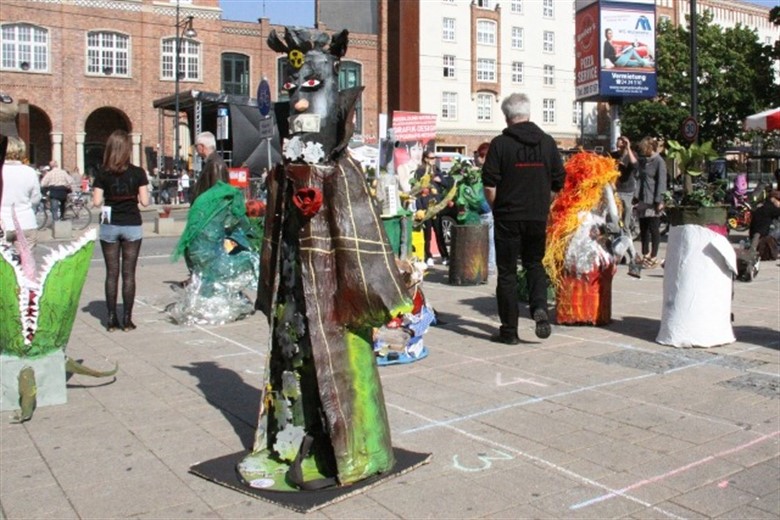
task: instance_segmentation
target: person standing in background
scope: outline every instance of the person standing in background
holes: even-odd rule
[[[187,170],[182,170],[182,174],[180,179],[181,191],[181,198],[180,196],[181,203],[185,204],[189,202],[190,190],[190,184],[191,178],[189,175]]]
[[[429,150],[425,152],[424,159],[425,164],[419,167],[415,173],[415,184],[421,184],[423,189],[428,188],[428,194],[418,197],[417,204],[417,209],[426,209],[431,205],[441,202],[454,185],[454,179],[449,175],[442,172],[436,164],[436,158],[434,152]],[[423,222],[424,252],[425,260],[428,266],[433,266],[434,262],[431,251],[431,232],[435,233],[436,244],[439,250],[443,265],[449,265],[449,256],[440,213]]]
[[[51,211],[53,220],[64,220],[66,204],[68,195],[72,190],[73,182],[73,178],[64,170],[59,167],[57,161],[53,160],[49,162],[49,170],[46,174],[41,182],[41,188],[48,191],[51,205]]]
[[[198,154],[205,162],[203,168],[192,192],[192,204],[198,196],[213,186],[220,180],[229,184],[229,172],[222,158],[216,151],[216,140],[214,134],[210,132],[203,132],[197,136],[195,143],[195,149]]]
[[[636,197],[639,220],[641,247],[643,259],[643,268],[651,269],[660,265],[657,257],[660,244],[660,216],[664,209],[663,195],[667,188],[667,171],[665,162],[658,152],[658,142],[653,138],[648,136],[642,139],[638,146],[639,157],[638,157]]]
[[[38,238],[37,222],[34,209],[41,201],[41,189],[36,170],[22,162],[26,159],[26,144],[21,138],[14,136],[7,136],[7,143],[6,158],[0,173],[2,180],[2,205],[0,209],[0,218],[6,241],[12,243],[17,252],[19,252],[18,239],[13,220],[14,212],[27,242],[31,249],[37,244]]]
[[[557,192],[563,187],[565,172],[562,159],[554,139],[530,120],[530,100],[525,94],[515,93],[504,99],[501,106],[507,125],[502,134],[491,141],[482,171],[485,196],[492,209],[495,222],[495,242],[498,273],[496,295],[501,326],[498,333],[491,337],[491,341],[513,345],[519,343],[518,322],[517,260],[519,256],[527,272],[530,312],[535,324],[535,336],[544,339],[551,335],[547,303],[548,279],[542,263],[546,244],[546,226],[553,192]]]
[[[620,136],[617,141],[616,146],[616,150],[609,155],[618,162],[619,176],[615,187],[619,198],[623,206],[623,228],[630,234],[632,222],[633,203],[634,195],[636,188],[636,170],[638,163],[637,159],[632,150],[629,139],[624,136]]]
[[[483,205],[480,211],[480,219],[482,223],[488,226],[489,245],[488,266],[489,275],[496,275],[496,257],[494,235],[494,220],[492,211],[490,206],[486,199],[483,199]],[[491,144],[487,142],[483,142],[477,149],[474,154],[475,160],[475,165],[481,169],[483,167],[488,150]]]
[[[117,129],[110,135],[106,144],[102,168],[96,175],[93,188],[93,206],[103,206],[99,236],[106,269],[105,291],[107,310],[107,330],[111,332],[120,327],[127,331],[134,330],[137,326],[131,321],[136,289],[135,271],[143,237],[142,220],[139,205],[149,206],[148,179],[143,169],[130,163],[131,153],[131,142],[127,132]],[[118,320],[116,311],[118,292],[118,283],[120,271],[122,275],[122,291],[124,320],[121,325]]]

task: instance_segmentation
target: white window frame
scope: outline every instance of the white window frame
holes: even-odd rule
[[[523,14],[523,0],[511,0],[510,5],[510,12],[516,14]]]
[[[496,40],[497,24],[494,20],[477,19],[476,44],[495,46],[496,44]]]
[[[555,69],[554,65],[545,64],[543,67],[543,82],[544,86],[554,86],[555,82]]]
[[[524,63],[515,61],[511,65],[511,82],[514,84],[524,84]]]
[[[542,4],[543,12],[543,18],[554,18],[554,0],[543,0]]]
[[[511,29],[511,45],[510,45],[512,49],[522,50],[524,47],[524,27],[513,26]]]
[[[543,31],[543,51],[547,53],[551,53],[555,51],[555,33],[552,31]]]
[[[457,116],[458,96],[456,92],[442,92],[441,117],[444,120],[456,120]]]
[[[443,78],[452,79],[456,79],[456,57],[453,55],[446,55],[446,54],[442,56],[443,72]]]
[[[102,76],[131,77],[131,39],[129,35],[115,31],[105,30],[95,30],[86,33],[85,75]]]
[[[0,44],[2,51],[0,55],[0,70],[36,73],[48,73],[50,69],[50,45],[49,30],[38,25],[27,23],[9,23],[0,25]],[[26,63],[26,68],[22,65]]]
[[[196,40],[185,38],[180,38],[180,44],[179,63],[180,69],[183,73],[179,81],[197,82],[202,81],[202,60],[201,55],[202,45]],[[161,80],[166,81],[175,81],[173,70],[175,66],[175,53],[176,37],[164,38],[161,42],[161,76]]]
[[[449,17],[442,17],[442,40],[448,42],[456,42],[455,18]]]
[[[493,96],[489,94],[480,93],[482,94],[477,94],[477,121],[484,122],[492,122],[493,102]]]
[[[476,0],[476,5],[481,8],[486,9],[491,9],[495,6],[493,6],[493,1],[491,0]]]
[[[580,102],[574,101],[572,105],[573,109],[572,116],[572,124],[577,127],[581,127],[582,115],[582,108]]]
[[[543,123],[550,124],[554,124],[556,119],[556,100],[553,98],[544,98],[543,101],[543,107],[542,116]]]
[[[496,82],[496,60],[485,58],[477,58],[476,75],[476,80],[479,82]]]

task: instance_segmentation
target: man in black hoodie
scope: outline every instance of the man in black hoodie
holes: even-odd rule
[[[501,107],[508,125],[504,132],[492,140],[482,171],[485,196],[492,209],[495,222],[495,243],[498,274],[496,293],[501,326],[499,332],[491,337],[491,341],[509,344],[519,344],[518,324],[517,261],[519,256],[527,274],[530,313],[535,323],[536,337],[547,338],[551,333],[547,304],[547,278],[542,262],[545,253],[546,225],[553,192],[557,192],[564,186],[565,170],[555,140],[530,121],[530,101],[525,94],[514,93],[503,100]]]

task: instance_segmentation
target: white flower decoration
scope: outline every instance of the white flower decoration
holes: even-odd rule
[[[302,156],[303,154],[304,143],[302,141],[299,136],[295,136],[290,139],[285,139],[283,144],[284,152],[284,158],[291,160],[296,160]]]
[[[304,161],[310,164],[314,164],[322,162],[325,156],[325,154],[321,143],[317,142],[307,142],[304,149],[303,153]]]

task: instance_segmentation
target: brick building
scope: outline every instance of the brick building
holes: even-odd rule
[[[259,81],[266,76],[271,85],[273,101],[285,99],[278,72],[281,56],[267,48],[266,39],[273,27],[267,18],[254,23],[223,20],[219,0],[1,0],[0,17],[2,52],[0,59],[0,89],[21,103],[17,126],[22,137],[29,143],[31,164],[42,164],[54,159],[66,168],[85,172],[101,162],[105,138],[116,129],[125,129],[133,137],[133,162],[150,168],[148,150],[159,156],[172,155],[174,147],[174,112],[153,109],[153,101],[175,94],[174,62],[177,35],[182,37],[187,19],[192,16],[193,37],[180,39],[180,92],[192,90],[254,97]],[[375,34],[351,34],[349,51],[342,66],[342,86],[363,85],[363,78],[376,78],[379,40]],[[379,88],[371,83],[363,95],[356,132],[370,142],[377,132],[372,129],[378,113]],[[181,156],[186,158],[193,136],[183,112],[180,119]],[[177,31],[177,6],[180,23]]]

